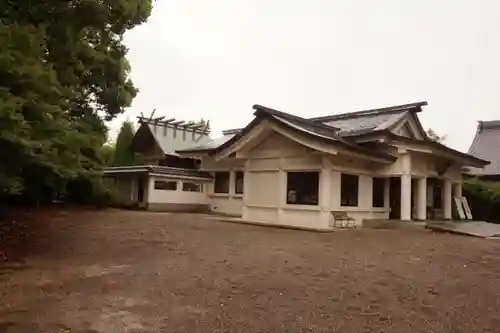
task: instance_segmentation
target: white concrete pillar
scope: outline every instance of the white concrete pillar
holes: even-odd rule
[[[247,208],[248,202],[249,193],[249,189],[250,171],[249,173],[250,160],[246,160],[245,162],[244,169],[244,177],[243,192],[242,219],[245,220],[249,220],[248,207]]]
[[[390,209],[390,183],[391,179],[390,178],[386,178],[385,180],[384,189],[384,208],[386,209]]]
[[[409,221],[412,219],[411,216],[411,205],[412,185],[411,187],[412,180],[411,175],[407,174],[409,175],[404,174],[406,175],[401,175],[401,220]]]
[[[322,167],[320,175],[319,194],[319,204],[321,208],[321,218],[323,226],[326,228],[330,226],[330,216],[333,186],[332,183],[332,166],[330,162],[326,156],[322,156]]]
[[[449,220],[453,219],[452,218],[452,199],[453,201],[452,194],[452,184],[450,180],[446,179],[444,180],[443,189],[443,201],[444,215],[444,219]]]
[[[417,196],[417,219],[422,221],[426,220],[427,216],[427,179],[428,178],[425,177],[418,179]]]
[[[234,169],[230,169],[229,172],[229,193],[228,193],[230,197],[234,196],[235,194],[235,171]]]
[[[411,213],[412,209],[411,204],[412,189],[411,164],[411,157],[408,152],[404,152],[401,156],[401,165],[402,169],[401,182],[401,220],[405,220],[408,221],[412,219]]]
[[[462,191],[462,182],[456,182],[458,183],[454,183],[453,194],[454,197],[461,197],[463,196]]]
[[[279,197],[277,205],[278,211],[277,213],[278,217],[278,221],[282,221],[284,218],[284,214],[283,207],[286,206],[287,198],[288,195],[287,190],[287,173],[283,168],[283,167],[285,163],[284,161],[281,157],[280,159],[278,175],[279,178],[278,183],[278,189]]]
[[[428,206],[433,207],[434,207],[434,183],[427,184],[429,185],[427,188],[427,198]]]

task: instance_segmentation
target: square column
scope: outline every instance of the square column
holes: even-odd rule
[[[418,179],[417,198],[417,219],[422,221],[426,220],[427,216],[427,179],[428,178],[425,177]]]
[[[412,189],[411,162],[411,156],[406,150],[401,156],[401,165],[402,169],[401,182],[401,211],[400,215],[401,220],[409,221],[413,218],[411,213],[412,209],[411,205]]]
[[[450,180],[446,179],[444,180],[443,189],[443,197],[444,219],[449,220],[453,219],[452,218],[452,199],[453,201],[452,194],[452,184]]]
[[[332,177],[332,164],[326,156],[322,156],[322,168],[320,173],[319,194],[319,203],[321,210],[321,218],[323,226],[327,228],[331,226],[331,212],[330,214],[333,190]]]
[[[458,182],[453,184],[453,196],[456,197],[462,197],[462,182]]]
[[[242,201],[243,199],[242,215],[242,219],[244,220],[248,220],[249,218],[248,213],[248,209],[247,204],[248,206],[249,189],[250,191],[249,185],[249,181],[251,177],[251,175],[249,171],[250,162],[251,161],[247,159],[245,162],[244,169],[244,175],[243,192],[243,196]]]
[[[412,217],[411,216],[411,205],[412,185],[411,187],[412,182],[412,178],[410,174],[401,175],[401,220],[407,221],[411,221]]]

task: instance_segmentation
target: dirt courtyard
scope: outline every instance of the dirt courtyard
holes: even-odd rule
[[[319,233],[269,228],[218,222],[191,215],[120,211],[62,213],[47,222],[36,243],[30,244],[37,251],[27,257],[24,264],[0,268],[0,332],[268,332],[500,332],[500,242],[425,231],[383,230],[356,230],[331,233]]]

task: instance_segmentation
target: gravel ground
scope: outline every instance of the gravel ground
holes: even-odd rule
[[[31,251],[24,263],[0,267],[0,332],[328,332],[500,332],[500,242],[425,231],[383,230],[353,230],[327,234],[241,225],[207,220],[191,215],[120,211],[91,212],[91,211],[61,213],[40,223],[37,240],[26,245]]]

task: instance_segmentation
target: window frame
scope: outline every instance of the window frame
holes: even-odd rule
[[[161,191],[167,191],[174,192],[178,190],[178,181],[170,180],[155,180],[154,183],[154,187],[153,185],[154,190]],[[157,184],[163,183],[167,185],[170,184],[175,184],[175,188],[166,188],[168,187],[162,188],[157,186]]]
[[[386,184],[387,178],[379,177],[372,177],[372,208],[385,208],[386,204],[385,196],[386,188]],[[381,201],[376,201],[376,199],[380,198],[379,193],[377,193],[377,190],[381,191]],[[380,181],[379,186],[381,186],[381,190],[380,188],[376,189],[376,185],[378,181]]]
[[[244,193],[244,186],[245,176],[245,172],[241,170],[238,170],[234,172],[234,194],[237,195],[243,195]],[[238,175],[241,175],[241,191],[238,191]]]
[[[229,171],[218,171],[214,172],[213,191],[214,194],[220,194],[229,195],[230,190],[231,176],[231,172]],[[217,184],[217,176],[223,174],[227,175],[227,191],[218,191]],[[224,188],[226,187],[225,185]]]
[[[182,184],[182,190],[183,192],[198,193],[203,193],[203,185],[200,183],[198,183],[190,181],[183,181]],[[186,184],[192,185],[196,185],[197,189],[198,189],[197,191],[187,190],[186,189],[185,185],[188,185]]]
[[[341,173],[340,196],[340,206],[343,207],[359,207],[359,182],[360,176],[355,174],[343,173]],[[356,179],[356,185],[355,196],[349,197],[347,199],[345,204],[344,202],[344,187],[346,187],[346,190],[351,187],[346,184],[345,184],[349,179],[350,178],[352,180]],[[355,199],[356,200],[352,200],[350,199]]]
[[[320,186],[320,170],[308,170],[306,171],[286,171],[286,204],[293,206],[319,206]],[[299,185],[295,184],[291,184],[292,181],[296,181],[300,184],[304,184],[306,180],[295,180],[290,177],[297,177],[301,174],[302,175],[307,174],[311,177],[315,176],[316,179],[309,179],[309,181],[313,180],[316,184],[316,193],[307,193],[309,189],[304,190],[304,187],[298,188]],[[315,197],[315,201],[314,199],[308,202],[304,197],[309,196]],[[298,192],[294,194],[295,196],[295,200],[290,199],[291,195],[290,191]],[[299,192],[301,189],[303,193]]]

